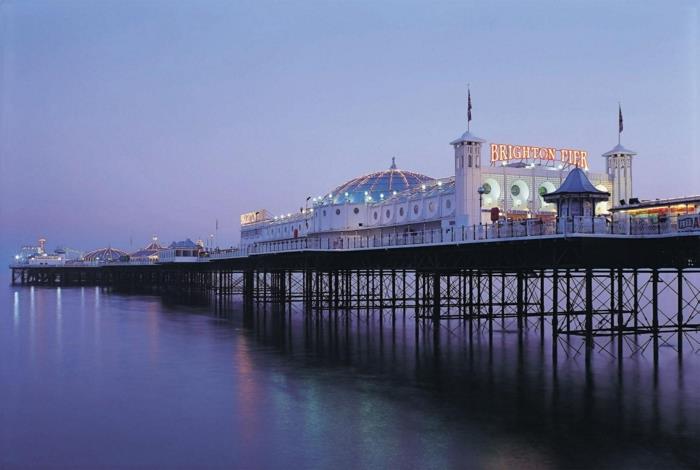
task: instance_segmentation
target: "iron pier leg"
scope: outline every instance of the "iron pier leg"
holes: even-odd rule
[[[683,343],[683,321],[684,323],[683,314],[683,283],[684,277],[682,269],[678,269],[677,274],[677,338],[678,350],[679,356],[682,355]]]
[[[557,352],[558,335],[559,331],[558,330],[558,306],[559,298],[558,300],[559,288],[559,274],[557,269],[554,269],[552,276],[552,288],[553,286],[552,295],[552,336],[553,340],[552,343],[553,353],[555,357]]]
[[[592,346],[593,324],[593,291],[592,287],[593,275],[592,271],[589,267],[585,272],[585,326],[586,344],[588,350]]]
[[[618,326],[617,324],[618,332],[618,357],[621,358],[622,356],[623,344],[624,322],[624,317],[623,319],[624,311],[623,284],[623,268],[618,268],[617,277],[617,300]]]
[[[440,274],[436,272],[437,273],[433,273],[433,282],[432,315],[434,323],[434,328],[438,329],[438,323],[440,319],[441,299],[441,281]]]
[[[655,362],[658,361],[659,330],[658,315],[658,292],[659,272],[655,267],[652,271],[652,331],[654,354],[654,358]]]

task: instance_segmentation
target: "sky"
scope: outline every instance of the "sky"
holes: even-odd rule
[[[308,195],[324,194],[349,178],[388,168],[394,155],[400,168],[440,177],[453,175],[453,155],[448,143],[466,129],[466,84],[471,85],[474,133],[490,142],[587,149],[592,171],[604,171],[603,153],[616,145],[618,101],[624,112],[623,145],[638,152],[634,165],[636,195],[642,199],[700,194],[699,116],[700,1],[491,1],[487,2],[309,1],[72,1],[0,0],[0,257],[7,260],[20,246],[45,236],[50,249],[58,245],[88,250],[107,245],[128,250],[147,244],[154,233],[164,242],[208,236],[219,219],[218,243],[223,247],[238,243],[239,214],[264,208],[275,214],[297,211]]]

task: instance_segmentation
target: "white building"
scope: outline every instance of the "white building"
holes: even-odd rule
[[[399,169],[393,159],[389,169],[354,178],[326,193],[306,202],[312,205],[295,213],[272,217],[264,210],[241,215],[241,248],[262,251],[269,246],[288,244],[296,246],[332,248],[345,248],[359,237],[411,237],[420,232],[439,230],[442,234],[490,223],[494,220],[551,219],[557,216],[556,204],[546,202],[543,196],[559,188],[571,169],[581,167],[593,186],[600,191],[611,193],[615,204],[621,199],[629,200],[632,195],[632,152],[618,145],[605,155],[608,170],[604,173],[588,172],[588,152],[578,150],[490,143],[488,163],[484,164],[482,148],[486,142],[468,131],[450,143],[454,150],[455,177],[435,178]],[[596,203],[595,214],[607,214],[611,207],[609,200]]]
[[[183,241],[173,242],[166,248],[163,248],[158,251],[158,261],[162,263],[177,262],[197,262],[203,250],[203,246],[201,244],[197,244],[189,238]]]

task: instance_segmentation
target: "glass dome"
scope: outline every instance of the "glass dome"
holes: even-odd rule
[[[393,158],[392,165],[388,170],[372,173],[352,179],[337,187],[332,191],[324,196],[315,199],[315,203],[328,203],[337,204],[350,203],[379,202],[401,192],[435,180],[425,175],[398,169]]]
[[[92,251],[85,254],[83,258],[86,261],[109,262],[115,262],[120,260],[120,258],[128,256],[128,254],[123,251],[109,247]]]

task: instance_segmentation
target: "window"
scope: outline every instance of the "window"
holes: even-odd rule
[[[336,209],[335,213],[337,214],[335,215],[340,215],[340,211],[341,212],[339,208],[337,209]]]
[[[378,211],[375,211],[373,214],[374,221],[375,220],[379,219],[378,218]]]
[[[428,208],[430,212],[434,212],[435,208],[435,204],[434,201],[431,201],[428,206]]]
[[[487,195],[491,193],[492,189],[490,184],[486,183],[485,182],[482,186],[484,190],[484,194]]]
[[[511,194],[514,196],[518,196],[520,193],[520,187],[516,184],[514,184],[511,188]]]
[[[543,196],[549,192],[545,186],[540,186],[538,190],[540,196]]]
[[[324,208],[323,213],[324,218],[326,215],[326,211]]]
[[[445,203],[445,207],[448,209],[450,209],[452,204],[451,201],[451,199],[447,199]]]
[[[414,214],[418,214],[419,212],[419,207],[416,203],[416,205],[414,205],[413,210]]]
[[[404,216],[404,209],[402,206],[399,210],[399,214],[400,216]]]
[[[390,218],[391,214],[391,211],[390,210],[386,210],[386,217],[387,219]]]
[[[353,210],[353,212],[354,214],[358,214],[359,212],[359,208],[355,207]]]

